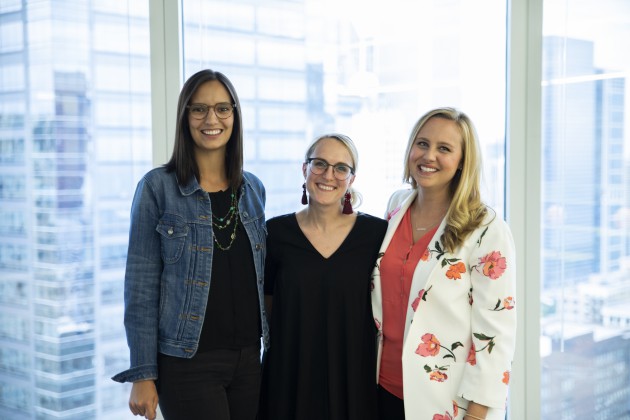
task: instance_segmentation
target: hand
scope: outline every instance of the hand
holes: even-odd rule
[[[148,420],[156,420],[156,413],[158,402],[158,396],[154,380],[141,380],[133,383],[129,401],[129,408],[133,414],[143,416]]]
[[[485,420],[488,411],[488,407],[474,402],[470,401],[467,408],[467,411],[464,417],[465,420]]]

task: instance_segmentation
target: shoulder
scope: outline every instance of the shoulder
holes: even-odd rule
[[[268,229],[277,228],[275,227],[284,226],[294,223],[295,219],[295,213],[289,213],[287,214],[281,215],[270,218],[266,222]]]
[[[169,172],[164,165],[154,168],[145,173],[143,179],[150,181],[166,179],[175,178],[174,172]]]
[[[398,190],[391,195],[388,203],[387,210],[387,220],[391,219],[401,208],[404,203],[408,201],[411,197],[415,196],[416,192],[414,189],[409,188],[405,189]]]
[[[266,228],[269,241],[273,243],[281,242],[285,239],[294,236],[298,228],[294,213],[287,214],[273,217],[266,221]]]
[[[496,211],[492,207],[487,206],[487,212],[481,225],[476,230],[484,230],[488,227],[495,229],[504,230],[509,232],[510,229],[506,221],[498,215]]]
[[[162,190],[162,189],[175,187],[177,184],[177,179],[175,173],[167,170],[165,166],[161,166],[150,170],[146,173],[139,182],[138,185],[149,184],[151,189],[158,190]]]
[[[485,238],[485,243],[498,243],[505,242],[509,244],[513,244],[513,240],[511,230],[507,222],[490,207],[487,207],[487,213],[483,221],[473,232],[470,237],[476,244],[480,245]]]
[[[379,248],[384,237],[388,227],[388,222],[384,219],[360,212],[357,216],[357,229],[362,237],[363,237],[368,241],[374,240]]]
[[[243,174],[243,179],[245,183],[251,186],[256,189],[260,190],[264,190],[264,186],[262,182],[257,176],[250,172],[244,171]]]
[[[386,220],[366,213],[359,212],[357,215],[357,220],[371,229],[386,230],[388,224]]]

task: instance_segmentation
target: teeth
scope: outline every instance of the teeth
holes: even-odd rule
[[[324,190],[327,191],[332,191],[336,188],[320,184],[318,184],[318,186],[319,188]]]
[[[437,170],[438,169],[426,167],[424,166],[420,166],[421,171],[426,172],[436,172]]]
[[[219,129],[216,129],[212,130],[202,130],[202,133],[206,135],[216,135],[220,133],[222,131]]]

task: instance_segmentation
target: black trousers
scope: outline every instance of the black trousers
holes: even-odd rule
[[[378,388],[378,402],[379,420],[405,420],[404,405],[404,401],[396,396],[390,393],[379,385]]]
[[[217,349],[196,354],[193,358],[189,359],[158,355],[158,378],[157,385],[160,409],[165,420],[189,420],[193,419],[224,420],[254,420],[257,414],[261,376],[260,353],[260,344],[242,349]]]

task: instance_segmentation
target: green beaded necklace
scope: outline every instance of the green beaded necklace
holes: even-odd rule
[[[222,217],[218,217],[213,214],[212,217],[212,225],[219,230],[223,230],[232,224],[233,230],[231,235],[229,244],[223,246],[218,240],[216,234],[214,235],[214,241],[219,249],[226,251],[230,249],[236,237],[236,233],[238,224],[238,217],[239,213],[238,208],[238,197],[233,187],[231,194],[231,203],[228,212]]]

